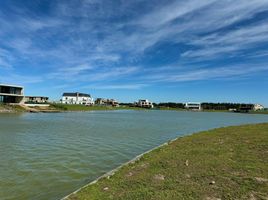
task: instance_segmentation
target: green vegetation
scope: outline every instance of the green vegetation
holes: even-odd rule
[[[163,108],[178,109],[184,109],[185,107],[184,103],[166,102],[168,103],[160,103],[158,104],[154,103],[154,107],[159,108]]]
[[[24,109],[20,106],[16,105],[12,105],[0,104],[0,113],[12,113],[23,112],[26,110]]]
[[[52,107],[59,110],[66,111],[87,111],[104,110],[130,110],[128,109],[136,110],[140,110],[144,108],[142,108],[126,106],[115,107],[109,106],[89,106],[81,105],[59,104],[51,104],[51,108]]]
[[[145,155],[139,160],[123,167],[110,178],[102,178],[97,183],[87,186],[76,194],[71,195],[68,199],[73,200],[84,199],[97,200],[113,199],[120,200],[153,199],[151,200],[198,199],[212,200],[221,199],[268,199],[268,124],[260,124],[256,125],[248,125],[215,129],[180,138]]]
[[[248,113],[253,114],[268,114],[268,110],[260,110],[256,111],[251,111]]]

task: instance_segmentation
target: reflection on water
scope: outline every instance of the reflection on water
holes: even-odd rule
[[[35,114],[31,113],[19,115],[13,114],[0,114],[0,199],[57,199],[64,196],[106,172],[129,160],[139,154],[169,140],[179,136],[199,131],[217,127],[249,123],[268,122],[268,115],[258,115],[226,113],[185,112],[166,111],[99,111],[95,112],[77,112],[71,113]]]

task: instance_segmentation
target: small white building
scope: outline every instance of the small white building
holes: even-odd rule
[[[137,102],[135,102],[135,105],[139,107],[148,108],[153,108],[154,107],[152,102],[148,101],[150,100],[144,99],[146,100],[140,100]]]
[[[253,110],[256,111],[260,110],[264,110],[264,106],[260,104],[254,104]]]
[[[202,109],[201,104],[202,103],[192,102],[188,102],[186,103],[185,104],[185,108],[191,110],[201,110]]]
[[[88,105],[92,105],[94,104],[94,100],[93,99],[90,95],[91,94],[78,93],[80,92],[77,92],[73,93],[63,93],[61,101],[62,104],[77,104]]]

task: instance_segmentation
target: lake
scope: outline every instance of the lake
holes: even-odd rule
[[[106,172],[115,168],[142,153],[176,137],[185,135],[200,131],[218,127],[251,123],[268,122],[268,115],[206,112],[151,111],[97,111],[91,112],[49,113],[0,114],[0,199],[16,200],[19,199],[41,199],[39,200],[59,199],[100,176]]]

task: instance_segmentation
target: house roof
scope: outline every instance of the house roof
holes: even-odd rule
[[[74,97],[78,96],[79,97],[91,97],[90,94],[80,93],[76,92],[74,93],[63,93],[62,97],[63,96],[67,96]]]
[[[4,84],[0,83],[0,86],[9,87],[22,88],[23,90],[23,86],[14,85],[8,84]]]

